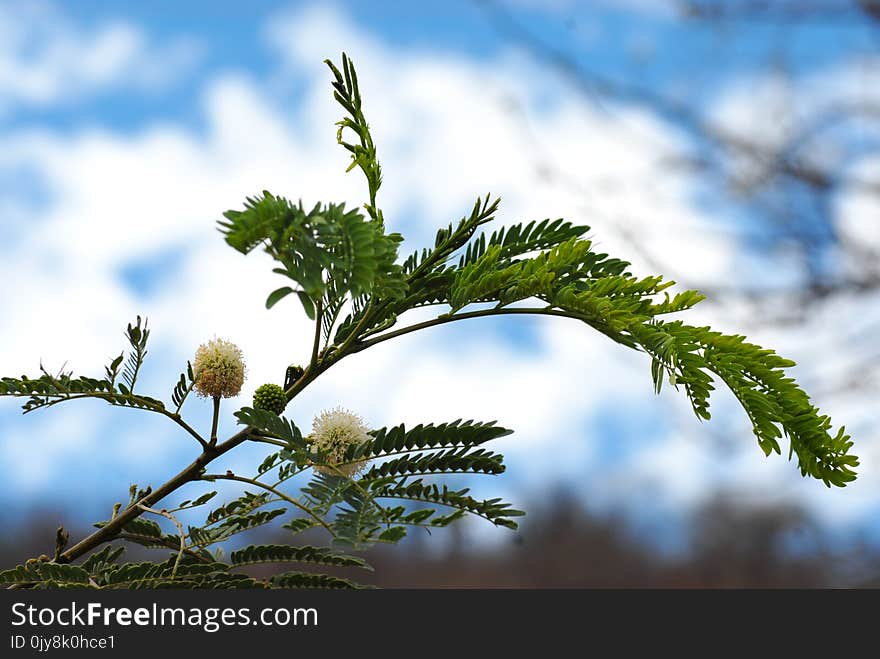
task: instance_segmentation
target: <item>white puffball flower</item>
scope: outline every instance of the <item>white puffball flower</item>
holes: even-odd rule
[[[312,444],[312,449],[323,454],[328,465],[314,465],[316,470],[326,474],[351,476],[359,472],[367,464],[366,460],[342,464],[350,447],[361,445],[370,440],[369,430],[361,416],[339,407],[321,412],[313,421],[313,432],[308,438]]]
[[[234,343],[216,338],[207,343],[200,345],[196,352],[193,364],[193,372],[195,383],[195,389],[200,396],[216,398],[227,398],[235,396],[240,393],[245,376],[245,366],[242,352]]]

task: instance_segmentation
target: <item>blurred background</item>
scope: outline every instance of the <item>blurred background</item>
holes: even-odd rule
[[[198,344],[218,335],[243,347],[250,373],[241,397],[226,406],[221,432],[234,429],[232,414],[262,382],[281,382],[285,364],[308,360],[311,327],[293,301],[265,311],[264,296],[278,285],[263,256],[242,257],[224,244],[213,223],[262,188],[297,200],[364,202],[364,185],[335,141],[336,108],[322,60],[345,51],[355,60],[385,176],[380,199],[389,228],[407,236],[403,254],[432,241],[435,229],[468,213],[475,197],[490,191],[503,199],[498,224],[559,217],[590,225],[599,247],[631,261],[637,275],[661,273],[708,296],[689,321],[747,335],[798,361],[794,373],[824,411],[853,434],[861,461],[858,481],[842,490],[803,479],[785,455],[764,458],[739,407],[726,391],[716,392],[712,422],[698,422],[681,392],[652,393],[648,360],[571,321],[486,319],[432,329],[363,352],[328,373],[287,412],[305,429],[319,410],[343,404],[376,426],[470,418],[494,420],[517,431],[492,446],[509,457],[506,475],[467,483],[480,496],[504,496],[529,513],[517,534],[473,521],[372,554],[376,584],[406,586],[880,586],[880,2],[865,0],[690,1],[686,0],[455,0],[443,2],[260,2],[55,3],[11,0],[0,9],[0,375],[36,374],[40,365],[95,376],[124,347],[123,328],[139,314],[148,317],[153,334],[141,391],[166,398]],[[51,550],[59,521],[77,535],[127,497],[130,483],[158,485],[196,452],[189,437],[145,414],[85,402],[21,417],[16,400],[0,398],[0,566]],[[255,469],[260,454],[244,446],[221,465],[244,474]],[[210,403],[192,400],[187,408],[195,424],[209,424]]]

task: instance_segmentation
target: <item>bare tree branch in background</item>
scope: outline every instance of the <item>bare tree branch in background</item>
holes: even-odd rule
[[[842,258],[858,264],[860,268],[833,277],[813,263],[819,256],[805,254],[805,279],[799,287],[780,290],[744,290],[738,287],[722,290],[712,287],[700,287],[713,295],[738,295],[759,302],[765,297],[776,308],[780,292],[801,307],[819,302],[838,293],[872,291],[880,288],[880,269],[876,251],[847,243],[836,233],[834,219],[827,208],[821,209],[819,229],[791,220],[789,199],[804,192],[821,206],[826,206],[829,198],[842,189],[880,196],[880,179],[861,177],[840,168],[837,163],[824,163],[814,155],[815,140],[828,133],[832,127],[856,121],[869,123],[880,134],[880,98],[862,102],[835,102],[788,132],[784,139],[771,142],[724,126],[707,118],[696,108],[655,91],[637,81],[613,79],[583,64],[570,54],[536,37],[499,3],[488,0],[478,0],[498,33],[556,71],[593,102],[613,101],[643,107],[692,136],[696,153],[679,155],[682,165],[724,178],[725,188],[735,201],[745,199],[759,202],[762,195],[769,197],[763,204],[777,242],[794,244],[807,253],[827,248],[828,240],[849,250]],[[880,153],[880,141],[870,151]],[[708,3],[700,3],[706,16]]]
[[[749,307],[753,323],[778,327],[803,324],[821,310],[845,300],[880,294],[880,249],[860,242],[839,231],[841,210],[833,203],[841,191],[880,200],[880,177],[852,171],[851,162],[880,155],[880,94],[861,94],[856,98],[832,97],[808,113],[801,112],[794,91],[784,103],[785,125],[771,125],[772,132],[727,126],[695,104],[683,102],[634,78],[611,77],[581,61],[578,56],[541,38],[498,1],[476,0],[498,35],[556,73],[593,104],[613,113],[614,105],[639,107],[662,119],[689,138],[692,148],[688,153],[673,154],[657,167],[669,168],[670,162],[686,169],[726,198],[731,208],[760,221],[735,224],[726,239],[741,242],[771,260],[781,248],[797,254],[797,280],[779,286],[731,284],[690,280],[681,282],[709,294],[709,300],[723,308],[732,302]],[[880,1],[844,2],[678,2],[682,21],[694,20],[718,26],[718,39],[734,40],[753,38],[748,25],[757,20],[775,20],[785,25],[810,20],[860,21],[874,29],[880,28]],[[614,218],[606,218],[610,227],[653,268],[674,272],[647,240]],[[830,388],[848,390],[874,384],[880,371],[880,355],[869,355]],[[579,194],[587,195],[586,183],[558,170],[548,156],[536,168],[540,176]],[[785,39],[770,45],[779,52],[767,64],[768,71],[787,79]],[[524,125],[528,122],[526,110],[513,101],[506,108]],[[538,146],[533,134],[524,132],[534,152]],[[880,332],[879,325],[866,329],[869,335]],[[706,231],[726,230],[720,226],[705,226]]]
[[[734,2],[713,0],[688,0],[677,3],[688,18],[712,21],[780,21],[788,23],[796,22],[819,21],[858,22],[867,19],[880,20],[880,1],[876,0],[738,0]]]

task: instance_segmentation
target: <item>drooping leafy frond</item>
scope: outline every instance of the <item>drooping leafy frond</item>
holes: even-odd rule
[[[764,453],[780,452],[779,437],[786,436],[803,474],[818,478],[828,485],[843,485],[854,478],[858,459],[848,453],[852,444],[844,429],[837,430],[810,402],[808,397],[784,371],[794,364],[740,338],[664,320],[664,316],[689,310],[704,298],[696,291],[669,292],[674,283],[659,276],[638,277],[630,273],[626,262],[595,251],[592,242],[581,237],[585,227],[577,227],[557,220],[500,230],[489,236],[482,234],[471,242],[446,241],[451,232],[442,231],[434,250],[421,250],[404,264],[412,279],[408,298],[386,307],[395,311],[392,324],[362,336],[354,349],[360,349],[408,331],[463,318],[505,314],[531,314],[561,316],[579,320],[621,344],[647,353],[652,357],[651,372],[658,391],[662,373],[667,372],[674,387],[683,387],[700,419],[709,419],[709,397],[713,388],[713,374],[732,389],[750,418]],[[400,330],[393,328],[408,302],[449,305],[449,311],[430,321]],[[462,251],[456,267],[448,266],[449,246]],[[473,305],[493,305],[470,311]]]
[[[848,453],[853,443],[843,428],[833,430],[830,418],[813,406],[808,396],[784,370],[794,365],[792,361],[781,357],[773,351],[748,342],[741,335],[727,335],[702,327],[692,327],[675,320],[636,327],[636,338],[656,362],[652,370],[656,388],[661,386],[664,373],[673,386],[682,385],[692,400],[695,412],[704,418],[709,418],[708,397],[712,389],[712,373],[728,386],[747,413],[760,446],[766,455],[782,452],[778,440],[784,436],[790,441],[789,455],[796,454],[801,473],[821,480],[827,485],[843,486],[855,478],[854,468],[858,465],[857,457]]]

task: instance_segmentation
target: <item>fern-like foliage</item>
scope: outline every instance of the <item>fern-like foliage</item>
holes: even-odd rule
[[[149,331],[139,329],[140,321],[138,317],[138,325],[129,325],[128,335],[131,341],[133,329],[137,338],[133,343],[122,373],[122,382],[117,382],[125,354],[116,358],[106,367],[104,379],[84,376],[76,377],[70,372],[51,373],[41,366],[39,377],[22,376],[18,378],[8,377],[0,378],[0,396],[27,398],[22,407],[25,413],[52,406],[65,401],[90,398],[103,400],[112,405],[137,408],[162,413],[167,412],[164,403],[159,399],[133,393],[133,387],[146,354],[146,341]]]
[[[266,435],[284,441],[292,448],[303,448],[305,444],[301,432],[293,422],[288,419],[279,416],[268,410],[256,409],[249,407],[245,407],[234,413],[240,423],[261,431]]]
[[[231,563],[237,567],[262,563],[305,563],[336,567],[352,567],[369,568],[368,564],[360,558],[343,554],[324,548],[309,546],[269,545],[253,545],[233,552],[230,556]]]
[[[147,353],[146,346],[149,335],[146,321],[142,322],[142,318],[138,316],[135,325],[128,324],[126,333],[131,349],[129,356],[124,365],[122,376],[125,383],[118,386],[123,393],[133,393],[137,379]]]
[[[267,296],[267,308],[295,293],[315,326],[310,361],[302,367],[289,367],[284,381],[289,405],[304,387],[345,357],[406,334],[451,322],[490,316],[538,315],[570,318],[622,345],[646,354],[654,389],[659,393],[665,383],[686,394],[698,419],[710,420],[710,396],[719,383],[729,388],[744,409],[764,454],[782,453],[784,439],[802,474],[840,487],[856,478],[851,438],[820,412],[788,372],[794,363],[737,335],[728,335],[669,316],[686,312],[704,298],[698,291],[677,291],[662,276],[633,274],[629,263],[596,250],[587,226],[562,219],[537,220],[486,230],[499,211],[499,199],[479,197],[468,214],[440,229],[432,243],[399,260],[400,234],[386,232],[384,215],[376,203],[382,175],[353,64],[344,54],[340,68],[329,62],[334,97],[346,112],[336,137],[367,181],[366,215],[338,203],[318,203],[310,209],[267,191],[245,200],[243,209],[226,211],[219,227],[229,245],[245,255],[261,246],[277,263],[274,271],[290,281]],[[336,571],[371,569],[361,557],[341,552],[401,541],[409,533],[444,527],[470,515],[513,530],[523,512],[501,499],[476,497],[469,487],[452,487],[443,480],[450,475],[497,477],[506,471],[502,455],[487,445],[512,432],[494,423],[467,421],[361,430],[344,451],[331,455],[288,418],[254,405],[234,412],[242,428],[223,443],[216,440],[218,398],[210,442],[183,420],[182,409],[196,383],[190,363],[172,388],[170,409],[161,400],[134,392],[147,354],[148,324],[139,317],[126,328],[127,351],[112,359],[99,379],[41,368],[38,377],[0,377],[0,396],[22,397],[25,413],[75,399],[95,398],[116,406],[142,409],[166,416],[198,440],[201,452],[196,460],[158,489],[131,487],[127,507],[115,504],[111,517],[96,524],[97,532],[70,548],[64,527],[56,530],[54,559],[44,556],[0,573],[0,585],[13,588],[350,588],[360,586]],[[202,507],[215,499],[218,490],[207,491],[166,510],[159,501],[187,483],[233,481],[244,488],[240,495],[207,511],[202,523],[184,526],[173,515]],[[248,475],[208,472],[207,465],[245,441],[271,446]],[[291,543],[240,546],[242,534],[278,522]],[[160,550],[167,560],[121,563],[123,548],[109,544],[120,541]],[[311,571],[289,571],[262,580],[246,573],[253,564],[303,564]],[[436,308],[434,316],[409,325],[407,312]],[[226,561],[224,544],[237,542]]]
[[[350,59],[344,54],[342,55],[342,72],[329,60],[324,60],[334,76],[332,84],[335,100],[347,111],[347,116],[338,122],[337,142],[350,152],[352,161],[347,171],[359,166],[368,182],[369,200],[366,208],[372,219],[383,224],[382,212],[376,207],[376,196],[382,181],[381,167],[377,158],[376,151],[362,108],[362,102],[356,72]],[[347,142],[344,137],[346,129],[352,130],[358,139],[356,143]]]
[[[246,561],[238,565],[209,561],[187,560],[178,563],[173,557],[164,562],[149,562],[117,563],[122,548],[100,551],[102,561],[90,560],[79,566],[33,560],[0,573],[0,586],[19,588],[52,589],[101,589],[108,590],[127,589],[214,589],[266,588],[279,589],[302,588],[347,589],[362,587],[351,580],[319,573],[287,572],[264,580],[233,571],[243,565],[259,561],[248,561],[246,557],[258,557],[266,548],[250,547],[236,553]],[[342,557],[333,562],[331,554],[323,554],[317,550],[311,553],[302,548],[302,558],[294,562],[319,562],[322,558],[332,565],[342,565]],[[351,562],[358,567],[364,567],[363,563]]]
[[[301,204],[295,204],[265,191],[262,196],[247,199],[244,211],[229,210],[225,213],[226,221],[219,224],[228,244],[245,254],[260,245],[281,265],[274,271],[292,280],[295,286],[283,286],[270,294],[265,305],[269,308],[288,295],[297,293],[307,314],[314,319],[317,308],[332,308],[348,295],[355,296],[375,290],[385,295],[400,296],[404,289],[400,265],[396,265],[397,249],[402,237],[398,234],[385,234],[381,221],[365,218],[355,210],[346,210],[344,204],[317,205],[307,213]]]
[[[187,368],[185,372],[181,374],[179,379],[173,390],[172,397],[172,402],[175,408],[175,413],[179,414],[185,402],[195,385],[195,379],[191,362],[187,362]]]

